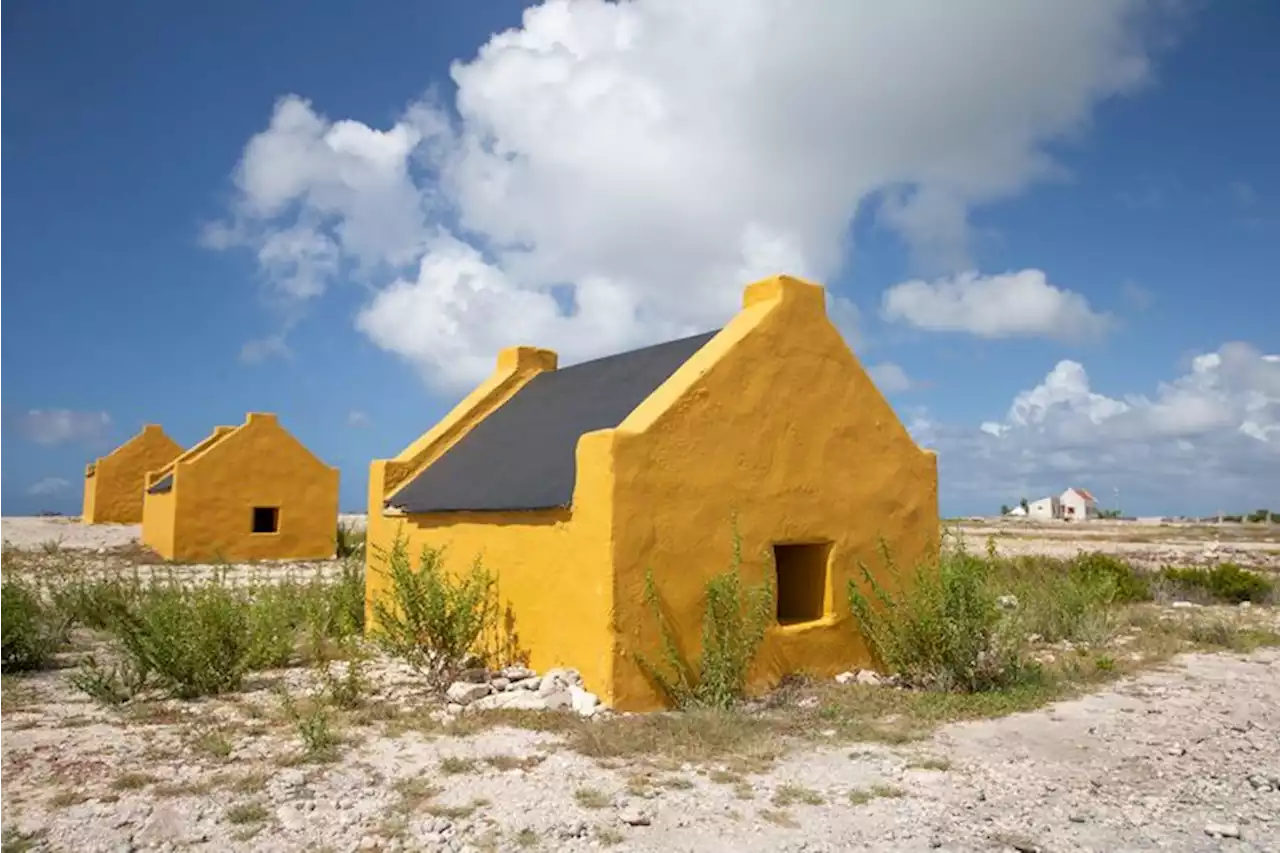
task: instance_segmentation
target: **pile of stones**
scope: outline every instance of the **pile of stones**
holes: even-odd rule
[[[597,697],[585,689],[580,675],[575,669],[563,668],[551,669],[541,676],[524,666],[510,666],[494,671],[481,668],[467,670],[448,689],[446,694],[451,712],[498,709],[544,711],[570,710],[584,717],[591,717],[604,710]]]

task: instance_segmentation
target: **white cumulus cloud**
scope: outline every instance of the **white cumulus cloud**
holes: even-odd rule
[[[94,443],[102,439],[111,423],[108,413],[100,411],[95,412],[64,409],[30,409],[19,416],[17,420],[18,429],[25,438],[38,444],[51,445],[75,442],[82,443]]]
[[[450,70],[458,91],[452,104],[420,100],[382,131],[355,120],[330,120],[300,95],[282,97],[266,129],[249,140],[234,175],[238,196],[226,221],[209,230],[208,246],[250,246],[278,295],[304,302],[350,272],[376,288],[357,324],[374,343],[408,360],[439,387],[463,386],[489,371],[499,346],[525,342],[558,348],[568,361],[718,325],[732,315],[747,280],[781,271],[829,280],[847,258],[849,224],[858,209],[875,203],[921,254],[955,263],[965,257],[969,210],[1056,172],[1045,145],[1080,132],[1098,101],[1134,90],[1149,76],[1143,26],[1151,20],[1141,0],[974,2],[819,0],[795,4],[763,0],[638,0],[626,3],[548,0]],[[837,299],[836,312],[856,317],[847,300]]]
[[[940,428],[930,433],[931,443],[938,448],[944,488],[954,497],[965,495],[1039,495],[1059,492],[1068,485],[1082,485],[1110,496],[1111,489],[1172,510],[1193,505],[1208,513],[1220,508],[1239,510],[1280,504],[1280,355],[1263,353],[1248,343],[1232,342],[1192,359],[1187,373],[1157,385],[1153,393],[1112,396],[1095,391],[1084,367],[1075,361],[1062,360],[1034,387],[1017,394],[1002,419],[983,422],[978,429]]]
[[[884,318],[932,331],[960,331],[987,338],[1040,337],[1072,342],[1097,339],[1114,324],[1111,315],[1094,311],[1084,297],[1077,293],[1054,286],[1040,270],[1027,269],[1017,272],[986,276],[971,271],[930,282],[916,279],[898,284],[888,289],[881,298]]]
[[[67,480],[56,477],[46,477],[33,484],[28,488],[28,494],[35,496],[48,496],[61,493],[69,489],[71,484]]]
[[[914,383],[903,368],[898,364],[891,362],[882,362],[868,367],[867,371],[876,385],[883,394],[890,395],[908,391],[914,387]]]

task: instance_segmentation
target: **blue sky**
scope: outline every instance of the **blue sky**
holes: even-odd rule
[[[186,445],[251,410],[269,411],[343,474],[342,507],[362,508],[368,460],[392,455],[442,415],[508,343],[551,345],[571,362],[722,323],[751,275],[787,270],[826,282],[845,333],[918,440],[939,450],[943,514],[979,512],[1078,484],[1139,514],[1280,507],[1280,357],[1280,215],[1279,6],[1260,0],[1220,4],[1032,4],[1013,22],[998,2],[951,22],[836,2],[775,22],[768,4],[693,3],[687,16],[647,0],[621,11],[593,1],[523,12],[521,3],[230,2],[207,8],[149,2],[113,6],[29,1],[3,4],[5,248],[3,272],[3,512],[78,511],[83,464],[153,421]]]

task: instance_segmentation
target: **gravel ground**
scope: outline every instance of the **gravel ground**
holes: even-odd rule
[[[300,747],[287,728],[267,725],[274,699],[265,691],[192,704],[142,720],[99,708],[70,690],[62,673],[47,673],[7,687],[3,745],[5,825],[12,831],[42,834],[35,849],[79,851],[172,850],[592,850],[607,846],[636,851],[1047,850],[1276,851],[1280,843],[1280,651],[1268,650],[1248,655],[1186,655],[1168,669],[1118,683],[1108,691],[1002,719],[949,725],[924,741],[901,746],[805,744],[768,770],[740,777],[718,766],[597,763],[564,747],[555,735],[497,726],[466,737],[393,731],[378,723],[353,727],[337,762],[288,766]],[[385,670],[375,679],[405,702],[413,689],[411,678]],[[305,670],[281,676],[298,684]],[[636,787],[637,772],[650,782]]]
[[[7,516],[0,519],[0,536],[5,546],[23,549],[32,549],[55,544],[62,549],[89,550],[117,548],[137,543],[140,539],[141,525],[107,524],[88,525],[79,523],[78,519],[66,517],[15,517]]]
[[[1193,655],[1088,696],[1024,714],[945,726],[925,740],[898,745],[837,743],[818,729],[768,769],[741,763],[684,764],[657,756],[596,762],[553,733],[489,725],[464,736],[442,731],[443,705],[429,698],[410,670],[382,658],[367,663],[370,692],[364,707],[332,722],[344,740],[330,762],[309,762],[277,691],[283,686],[307,708],[306,695],[318,689],[315,672],[303,668],[263,674],[232,696],[183,703],[171,700],[105,710],[71,687],[66,669],[3,681],[4,849],[91,851],[173,850],[402,851],[630,850],[635,851],[1119,851],[1280,851],[1280,649],[1245,654]],[[61,559],[108,565],[136,538],[136,527],[78,525],[55,519],[3,519],[6,544],[37,547],[63,531]],[[1170,608],[1167,615],[1260,620],[1280,629],[1280,613],[1271,608]],[[333,563],[234,567],[233,573],[330,570]],[[68,663],[92,647],[83,645],[65,655]],[[1072,547],[1073,542],[1047,537],[1047,545]],[[583,725],[610,725],[608,713]]]

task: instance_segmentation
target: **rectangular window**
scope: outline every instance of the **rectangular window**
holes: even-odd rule
[[[811,543],[778,545],[774,546],[777,598],[777,619],[780,624],[794,624],[820,620],[825,614],[831,543]]]
[[[252,515],[252,533],[277,533],[279,528],[279,507],[254,507]]]

